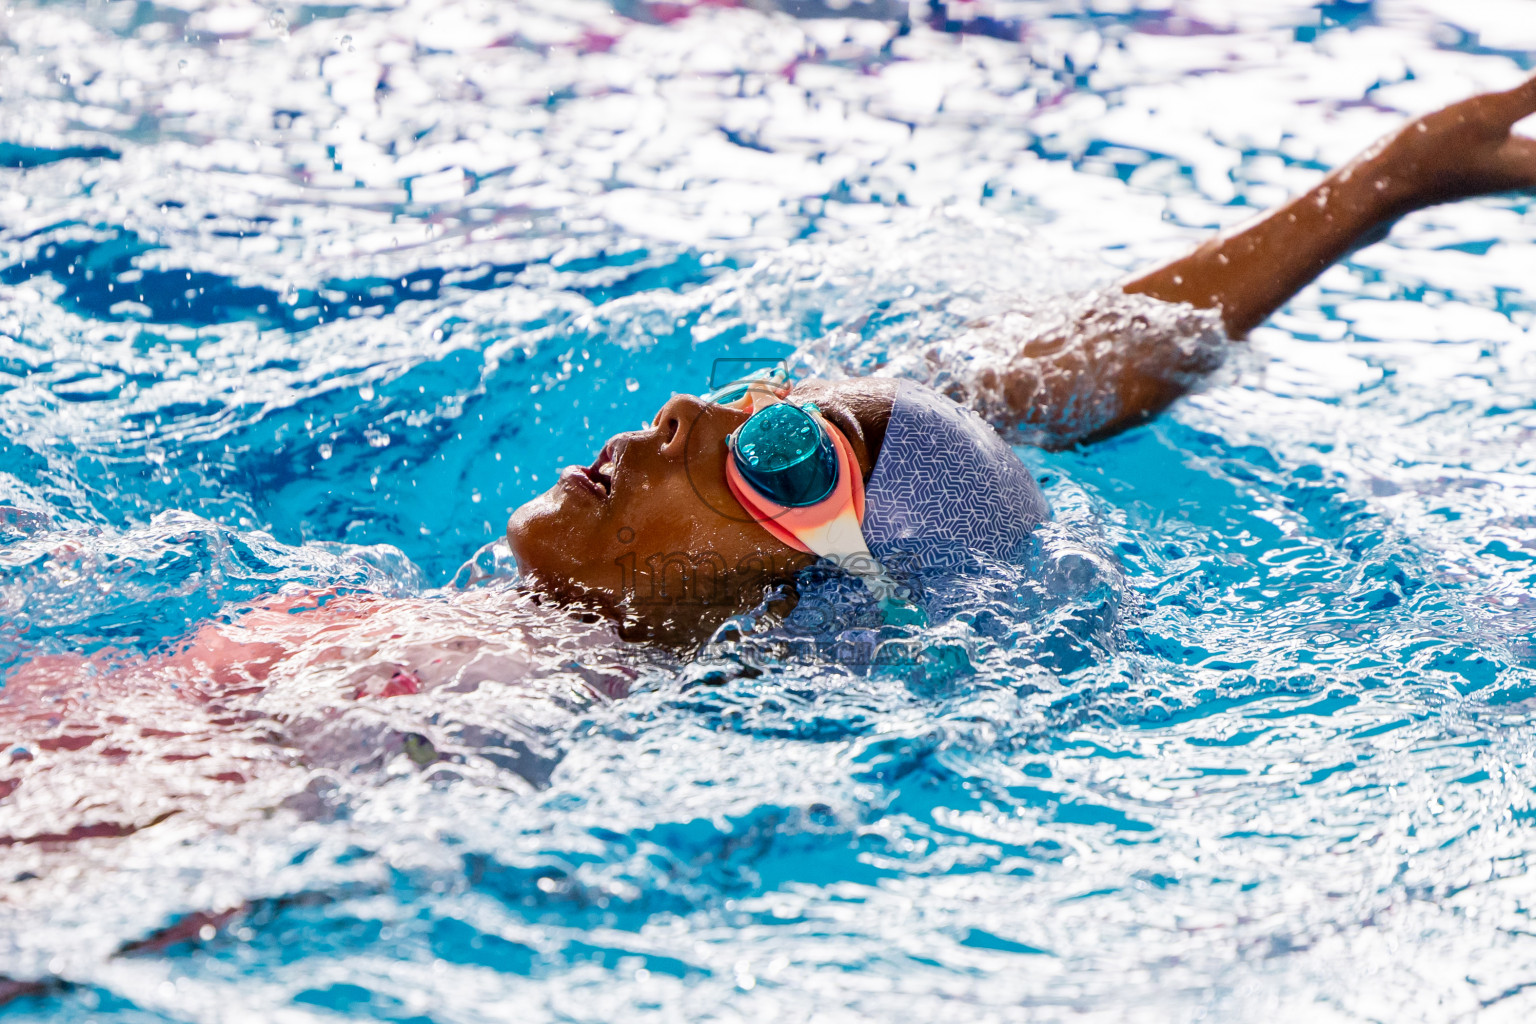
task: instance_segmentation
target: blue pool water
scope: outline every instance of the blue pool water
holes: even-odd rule
[[[1530,859],[1536,846],[1535,486],[1536,208],[1512,196],[1423,212],[1333,269],[1239,347],[1209,385],[1148,424],[1080,450],[1022,451],[1057,513],[1026,563],[944,582],[912,664],[880,666],[754,637],[698,661],[632,646],[493,585],[462,596],[451,583],[507,568],[496,541],[509,511],[679,390],[702,389],[717,356],[788,356],[834,370],[916,358],[983,314],[1050,304],[1163,257],[1307,184],[1410,113],[1518,80],[1536,44],[1524,4],[1000,0],[982,5],[423,0],[318,6],[239,2],[15,3],[0,12],[0,670],[10,692],[46,678],[28,719],[1,718],[0,1020],[145,1021],[1526,1020],[1536,1007]],[[258,686],[203,704],[160,669],[193,631],[308,587],[391,599],[375,633],[281,640],[296,656]],[[448,684],[436,692],[372,699],[397,662],[438,660]]]

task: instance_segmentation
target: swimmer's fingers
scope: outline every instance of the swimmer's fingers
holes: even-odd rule
[[[1509,135],[1515,123],[1536,113],[1536,75],[1510,90],[1479,94],[1419,117],[1411,124],[1417,131],[1438,139],[1456,139],[1458,144],[1495,142]]]
[[[1479,103],[1485,113],[1506,128],[1526,117],[1536,113],[1536,74],[1519,85],[1507,91],[1486,94],[1475,98],[1470,102]]]
[[[1476,169],[1470,179],[1474,185],[1474,194],[1516,190],[1526,191],[1536,189],[1536,139],[1513,132],[1513,125],[1536,113],[1536,74],[1511,90],[1481,95],[1450,108],[1445,112],[1457,114],[1457,121],[1470,121],[1479,126],[1491,148],[1472,147],[1464,151],[1466,166]]]
[[[1398,178],[1408,185],[1409,193],[1402,205],[1410,209],[1484,194],[1536,188],[1536,157],[1531,139],[1512,132],[1513,124],[1536,113],[1536,75],[1510,90],[1477,95],[1416,119],[1369,156],[1386,177]]]

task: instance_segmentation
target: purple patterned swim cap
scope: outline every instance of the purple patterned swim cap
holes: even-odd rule
[[[866,491],[866,511],[862,529],[871,553],[892,570],[957,570],[976,565],[976,555],[1001,560],[1015,559],[1029,533],[1049,517],[1049,508],[1041,491],[1012,448],[977,414],[922,384],[900,379],[885,437]]]

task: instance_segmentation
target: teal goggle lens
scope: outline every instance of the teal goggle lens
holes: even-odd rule
[[[837,454],[832,439],[812,416],[797,406],[780,402],[755,414],[730,437],[731,454],[741,475],[761,494],[778,504],[790,507],[803,507],[815,504],[831,493],[838,480]]]

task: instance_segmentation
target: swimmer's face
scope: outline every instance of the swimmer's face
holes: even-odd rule
[[[791,578],[812,559],[775,539],[751,519],[731,493],[725,478],[728,436],[748,415],[682,394],[666,402],[648,429],[615,435],[588,467],[566,466],[554,487],[515,511],[508,524],[508,540],[521,570],[541,589],[561,599],[594,605],[646,635],[665,638],[698,637],[729,615],[759,603],[766,585]]]

